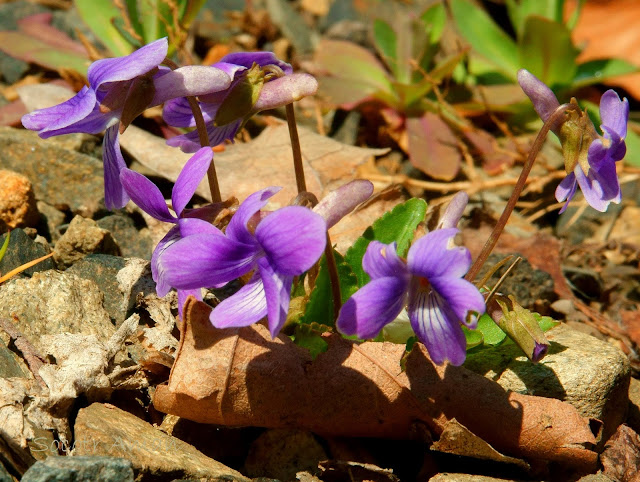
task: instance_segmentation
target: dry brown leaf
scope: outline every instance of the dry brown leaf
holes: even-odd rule
[[[432,445],[431,449],[442,452],[485,460],[489,460],[504,463],[514,464],[526,470],[530,468],[529,464],[520,459],[503,455],[497,451],[488,443],[474,434],[461,424],[455,418],[445,423],[439,440]]]
[[[285,124],[268,127],[255,139],[247,143],[235,143],[213,157],[215,164],[223,199],[233,196],[243,200],[254,192],[269,186],[283,186],[282,190],[270,200],[270,205],[274,208],[285,206],[297,194],[288,129]],[[372,156],[384,154],[387,149],[367,149],[346,145],[329,138],[314,133],[308,129],[300,128],[299,132],[307,189],[320,197],[335,188],[354,179],[357,166]],[[170,180],[175,181],[182,167],[190,156],[166,145],[165,140],[131,125],[120,138],[120,145],[141,163]],[[203,197],[211,200],[205,180],[196,192]]]
[[[640,481],[640,436],[628,426],[623,424],[619,426],[617,431],[609,440],[606,445],[601,457],[602,464],[604,468],[604,474],[614,481],[636,482]]]
[[[449,420],[455,419],[500,452],[511,456],[554,461],[570,466],[595,468],[598,455],[589,448],[596,442],[587,420],[580,416],[574,407],[558,400],[505,392],[498,384],[461,367],[433,365],[424,347],[418,343],[406,360],[406,371],[401,371],[400,362],[405,352],[404,345],[369,342],[358,344],[337,335],[327,335],[328,350],[312,361],[309,353],[283,336],[271,340],[265,327],[259,324],[240,329],[217,330],[209,321],[210,307],[190,297],[185,307],[185,322],[180,347],[168,385],[158,386],[153,403],[158,410],[203,423],[233,426],[294,427],[312,431],[321,435],[409,438],[422,426],[437,440]]]
[[[640,50],[637,46],[640,42],[640,31],[637,27],[640,20],[640,3],[636,0],[603,0],[585,2],[576,26],[571,33],[574,43],[585,47],[578,58],[578,62],[609,58],[618,58],[623,59],[635,65],[640,67]],[[631,74],[614,78],[604,82],[611,85],[623,87],[637,99],[640,99],[640,74]],[[572,0],[566,3],[565,12],[573,12],[576,7],[576,0]]]

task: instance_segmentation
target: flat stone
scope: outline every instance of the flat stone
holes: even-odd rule
[[[19,228],[11,231],[10,236],[9,244],[4,256],[0,262],[0,274],[5,274],[31,261],[51,253],[44,245],[31,239],[24,230]],[[53,269],[55,266],[53,259],[49,258],[21,272],[22,276],[31,276],[37,272]],[[0,247],[4,243],[7,233],[0,237]]]
[[[318,472],[318,463],[328,458],[327,454],[314,435],[306,431],[291,429],[270,429],[261,434],[252,444],[245,462],[247,474],[252,477],[270,477],[282,480],[293,480],[298,472],[307,471],[312,472]]]
[[[129,216],[119,213],[106,216],[96,221],[100,228],[108,230],[112,235],[118,246],[123,257],[150,259],[154,247],[148,229],[143,232],[139,231],[136,227],[133,219]]]
[[[63,211],[69,209],[74,213],[90,217],[98,210],[104,197],[103,167],[102,162],[92,157],[62,147],[53,139],[42,139],[34,132],[6,127],[0,127],[0,164],[5,168],[19,173],[32,180],[36,199],[44,201]]]
[[[21,174],[0,168],[0,186],[2,186],[2,190],[0,190],[0,224],[3,224],[12,229],[18,227],[35,227],[39,221],[40,215],[37,208],[34,192],[30,180]]]
[[[4,466],[0,460],[0,482],[13,482],[14,480]]]
[[[78,215],[73,218],[67,230],[61,237],[56,244],[54,257],[57,263],[62,266],[69,266],[83,258],[88,254],[97,253],[116,255],[120,254],[119,248],[109,231],[99,227],[96,222]]]
[[[43,201],[38,201],[37,206],[41,216],[41,221],[37,230],[53,243],[55,243],[61,236],[61,227],[66,221],[66,214]]]
[[[458,473],[440,473],[429,479],[429,482],[519,482],[514,479],[508,479],[496,478],[488,476],[470,474]]]
[[[66,332],[71,333],[92,334],[105,343],[116,330],[103,306],[103,296],[96,284],[92,281],[83,279],[73,274],[50,270],[36,273],[29,279],[13,279],[0,285],[0,316],[12,320],[20,331],[37,349],[46,352],[46,347],[40,345],[41,336]]]
[[[136,481],[186,479],[191,478],[211,480],[240,481],[250,482],[242,474],[206,456],[190,445],[155,428],[148,423],[129,413],[107,404],[94,403],[78,412],[74,430],[75,434],[75,442],[74,455],[104,455],[127,458],[131,461],[135,473]]]
[[[628,392],[630,380],[630,366],[627,358],[621,350],[613,345],[581,332],[569,328],[565,325],[561,325],[547,332],[547,338],[551,343],[548,354],[541,362],[535,364],[530,362],[514,344],[504,344],[469,354],[464,366],[495,381],[506,389],[519,393],[563,400],[574,406],[583,416],[601,420],[604,424],[600,440],[606,441],[625,419],[628,405]]]
[[[88,456],[68,457],[54,456],[37,462],[29,468],[22,477],[21,482],[134,482],[134,476],[131,462],[124,458],[97,456]]]

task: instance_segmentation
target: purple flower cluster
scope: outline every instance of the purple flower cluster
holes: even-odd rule
[[[567,176],[558,186],[555,193],[558,202],[566,201],[560,212],[565,211],[579,185],[588,204],[598,211],[605,212],[610,202],[619,203],[621,199],[621,192],[616,170],[616,162],[622,160],[626,153],[626,145],[624,139],[626,135],[629,112],[629,104],[626,98],[621,101],[617,93],[609,89],[601,96],[600,107],[601,128],[604,136],[599,136],[585,112],[574,122],[557,123],[552,129],[560,139],[563,145],[563,150],[570,153],[566,166]],[[521,87],[531,100],[538,114],[545,123],[560,105],[550,88],[528,71],[523,69],[518,72],[518,80]]]

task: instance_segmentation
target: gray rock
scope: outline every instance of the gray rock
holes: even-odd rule
[[[302,471],[317,472],[319,462],[328,458],[326,452],[315,437],[310,432],[292,429],[270,429],[259,436],[252,444],[245,463],[246,473],[252,477],[270,477],[282,480],[294,480],[297,473]]]
[[[0,378],[23,377],[29,377],[28,373],[24,370],[19,362],[16,354],[7,348],[3,340],[0,339]]]
[[[0,464],[0,482],[13,482],[14,479],[11,476],[2,463],[1,461]]]
[[[204,455],[189,444],[162,432],[146,422],[129,413],[110,405],[95,403],[88,407],[80,410],[75,423],[75,442],[74,455],[104,455],[127,458],[131,460],[137,480],[171,480],[185,478],[250,482],[242,474]]]
[[[583,416],[601,420],[604,424],[600,440],[606,441],[615,431],[619,424],[625,420],[628,403],[628,394],[630,375],[630,366],[627,358],[619,348],[581,332],[569,328],[565,325],[561,325],[547,332],[547,337],[551,343],[549,351],[545,358],[537,364],[531,363],[514,344],[508,343],[469,354],[464,366],[495,381],[506,389],[520,393],[562,400],[572,404]]]
[[[131,462],[123,458],[95,456],[85,457],[49,457],[43,461],[39,461],[29,468],[22,478],[22,482],[134,482],[134,476]]]
[[[78,216],[74,216],[67,230],[61,237],[56,244],[54,257],[58,265],[67,267],[78,261],[88,254],[94,253],[98,253],[114,255],[119,255],[119,248],[112,236],[110,232],[99,227],[95,221]]]
[[[51,270],[37,273],[29,279],[13,279],[0,286],[0,316],[12,320],[24,336],[39,350],[46,351],[40,344],[40,336],[67,332],[71,333],[94,334],[100,340],[106,342],[116,330],[103,306],[103,295],[93,281],[83,279],[73,274]]]
[[[18,228],[13,230],[10,235],[9,245],[5,254],[0,263],[0,274],[5,274],[12,270],[29,262],[44,256],[50,253],[48,249],[40,243],[36,242],[28,236],[24,230]],[[23,275],[30,276],[37,272],[49,270],[55,267],[53,259],[49,258],[20,273]],[[0,247],[4,242],[7,235],[0,236]]]
[[[112,235],[120,249],[122,257],[140,258],[149,260],[154,247],[150,236],[147,229],[144,233],[137,229],[133,220],[130,216],[119,214],[113,214],[97,220],[98,226],[109,231]]]
[[[104,295],[104,307],[114,323],[118,326],[124,321],[134,307],[138,294],[142,292],[143,296],[155,294],[155,284],[152,280],[148,261],[137,258],[125,258],[102,254],[89,254],[66,271],[82,278],[94,281]]]
[[[37,204],[38,209],[41,215],[41,221],[39,227],[38,226],[39,231],[54,243],[61,237],[60,227],[66,222],[66,214],[43,201],[38,201]]]
[[[78,153],[63,147],[54,139],[42,139],[34,132],[6,127],[0,127],[0,166],[22,174],[33,181],[36,198],[62,210],[70,209],[74,213],[81,214],[90,218],[98,209],[104,196],[103,168],[102,162],[92,157]]]

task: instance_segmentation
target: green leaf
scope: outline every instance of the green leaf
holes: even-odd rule
[[[554,22],[562,23],[563,19],[563,10],[564,0],[506,0],[507,10],[510,20],[516,32],[520,38],[524,30],[525,21],[528,17],[533,15],[545,18]]]
[[[73,51],[50,45],[41,40],[19,31],[4,31],[0,33],[0,49],[13,57],[45,67],[52,70],[71,69],[85,75],[90,63],[88,57]]]
[[[557,326],[562,323],[548,316],[543,316],[535,312],[532,312],[533,317],[536,319],[540,328],[543,332],[546,332]]]
[[[438,2],[434,5],[425,11],[420,17],[421,20],[424,25],[429,38],[429,43],[434,44],[439,43],[443,33],[447,18],[446,17],[446,11],[443,3]]]
[[[413,198],[397,206],[391,211],[386,213],[369,227],[346,253],[345,260],[351,267],[357,278],[359,288],[369,281],[369,277],[362,268],[362,259],[369,244],[373,239],[386,244],[397,242],[397,254],[402,257],[406,255],[410,243],[413,239],[415,230],[420,222],[424,220],[427,205],[423,199]]]
[[[111,0],[74,0],[74,5],[79,14],[82,19],[103,44],[107,47],[114,56],[124,56],[130,54],[133,50],[133,46],[120,35],[117,28],[112,25],[111,20],[120,17],[121,13]]]
[[[328,348],[328,344],[321,335],[322,332],[309,325],[296,325],[292,339],[296,345],[308,349],[313,360],[321,353],[326,352]]]
[[[329,274],[325,256],[323,255],[320,264],[320,269],[316,280],[315,285],[308,302],[303,316],[299,322],[304,324],[319,323],[327,326],[334,327],[335,323],[333,316],[334,305]],[[351,267],[338,252],[334,250],[334,255],[336,262],[340,284],[341,298],[341,303],[343,303],[358,290],[358,280]]]
[[[549,86],[571,84],[577,71],[576,59],[579,52],[572,42],[570,31],[561,23],[557,23],[542,17],[530,16],[525,21],[523,34],[519,43],[520,64]]]
[[[627,151],[624,159],[627,164],[635,166],[640,168],[640,136],[633,131],[629,129],[625,138],[626,148],[627,146]]]
[[[466,39],[473,51],[481,56],[503,75],[513,82],[517,81],[516,74],[520,66],[516,44],[491,18],[484,10],[467,0],[451,0],[450,4],[452,13],[460,35]]]
[[[397,53],[397,39],[396,34],[391,26],[386,21],[379,19],[375,19],[373,25],[373,37],[375,46],[379,54],[393,73],[397,76],[396,70],[397,68],[397,61],[396,57]]]
[[[482,345],[484,341],[483,335],[481,331],[475,330],[469,330],[466,326],[462,325],[462,329],[464,333],[466,340],[466,349],[468,350]]]
[[[634,65],[620,59],[603,59],[586,62],[578,65],[572,84],[572,88],[575,89],[589,85],[602,82],[613,77],[624,75],[632,73],[637,73],[640,69]]]
[[[504,341],[507,335],[493,320],[489,315],[483,314],[478,320],[478,324],[476,330],[483,334],[484,342],[485,345],[497,345]]]
[[[576,4],[575,9],[567,20],[566,24],[568,29],[573,30],[577,23],[581,13],[583,7],[586,0],[578,0]]]
[[[6,253],[9,243],[11,231],[8,231],[3,243],[2,247],[0,247],[0,261],[1,261]]]

